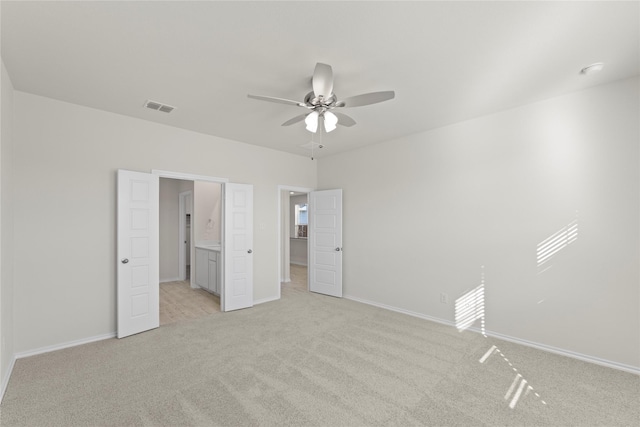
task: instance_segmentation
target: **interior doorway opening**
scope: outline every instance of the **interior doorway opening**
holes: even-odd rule
[[[222,312],[253,307],[253,184],[230,183],[225,179],[155,170],[148,173],[118,169],[117,174],[117,223],[116,230],[117,250],[116,254],[117,300],[116,314],[117,320],[117,337],[122,338],[157,328],[160,323],[160,220],[160,178],[168,178],[194,181],[194,191],[197,181],[219,182],[222,195],[219,210],[221,214],[220,244],[218,250],[220,256],[208,257],[207,266],[209,273],[213,263],[220,275],[206,273],[215,279],[220,298],[220,308]],[[174,240],[176,252],[183,242]],[[215,252],[215,248],[205,245],[207,249]],[[192,273],[189,281],[194,280]],[[177,265],[179,260],[173,257]],[[192,225],[196,224],[193,216]]]
[[[323,190],[319,191],[306,188],[283,186],[278,186],[279,208],[279,276],[278,297],[281,298],[283,286],[291,281],[291,267],[296,264],[291,264],[291,242],[300,231],[292,212],[301,211],[300,203],[292,203],[292,198],[299,193],[305,193],[307,207],[306,211],[308,223],[302,234],[306,234],[307,261],[306,284],[305,289],[311,292],[337,297],[343,297],[342,270],[343,261],[342,232],[342,189]]]
[[[191,276],[191,255],[192,232],[191,225],[193,206],[193,189],[179,192],[179,234],[178,245],[179,249],[178,262],[178,279],[184,281],[190,280]]]
[[[289,213],[290,233],[289,241],[290,247],[289,253],[290,281],[285,283],[290,288],[300,290],[308,290],[308,261],[309,257],[308,244],[308,193],[300,192],[290,191]]]
[[[308,291],[308,267],[309,263],[308,232],[308,196],[313,189],[307,188],[284,186],[279,186],[279,220],[280,228],[279,233],[280,249],[279,260],[280,298],[282,289],[292,289]]]
[[[160,326],[180,321],[202,317],[221,311],[220,293],[221,273],[222,267],[218,268],[218,259],[222,262],[222,183],[167,177],[160,177],[160,216],[159,220],[160,252],[159,298],[160,302]],[[209,286],[209,274],[210,270],[215,286]],[[205,256],[205,260],[196,261],[202,251]],[[213,263],[209,263],[209,258],[215,259]],[[202,277],[203,268],[206,274]]]

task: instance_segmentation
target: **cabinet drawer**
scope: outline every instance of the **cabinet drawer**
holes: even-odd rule
[[[218,253],[215,251],[210,250],[209,252],[208,259],[213,261],[217,261]]]

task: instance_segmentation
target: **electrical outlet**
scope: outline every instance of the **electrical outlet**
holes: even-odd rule
[[[443,304],[448,304],[448,295],[445,293],[440,293],[440,302]]]

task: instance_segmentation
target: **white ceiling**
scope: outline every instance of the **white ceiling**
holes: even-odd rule
[[[439,127],[543,99],[640,74],[640,2],[628,2],[334,2],[330,1],[270,2],[191,2],[187,1],[27,2],[1,1],[2,57],[16,89],[65,101],[239,141],[303,155],[310,153],[299,146],[312,140],[303,123],[281,128],[281,123],[305,111],[297,107],[248,99],[247,93],[301,100],[311,89],[311,77],[316,61],[331,64],[335,78],[334,91],[339,98],[380,90],[396,90],[396,99],[379,104],[344,110],[359,123],[351,128],[341,127],[323,137],[322,156]],[[177,107],[170,115],[141,107],[147,98]],[[598,75],[579,75],[581,67],[600,60],[607,65]]]

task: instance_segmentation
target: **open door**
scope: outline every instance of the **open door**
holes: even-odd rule
[[[155,328],[159,326],[159,176],[150,174],[123,170],[118,170],[117,187],[117,337],[121,338]]]
[[[228,183],[224,187],[225,199],[224,214],[224,285],[222,293],[223,302],[222,311],[228,311],[251,307],[253,307],[253,185]]]
[[[309,244],[309,291],[342,298],[342,189],[335,190],[315,191],[309,193],[309,230],[308,234]]]

